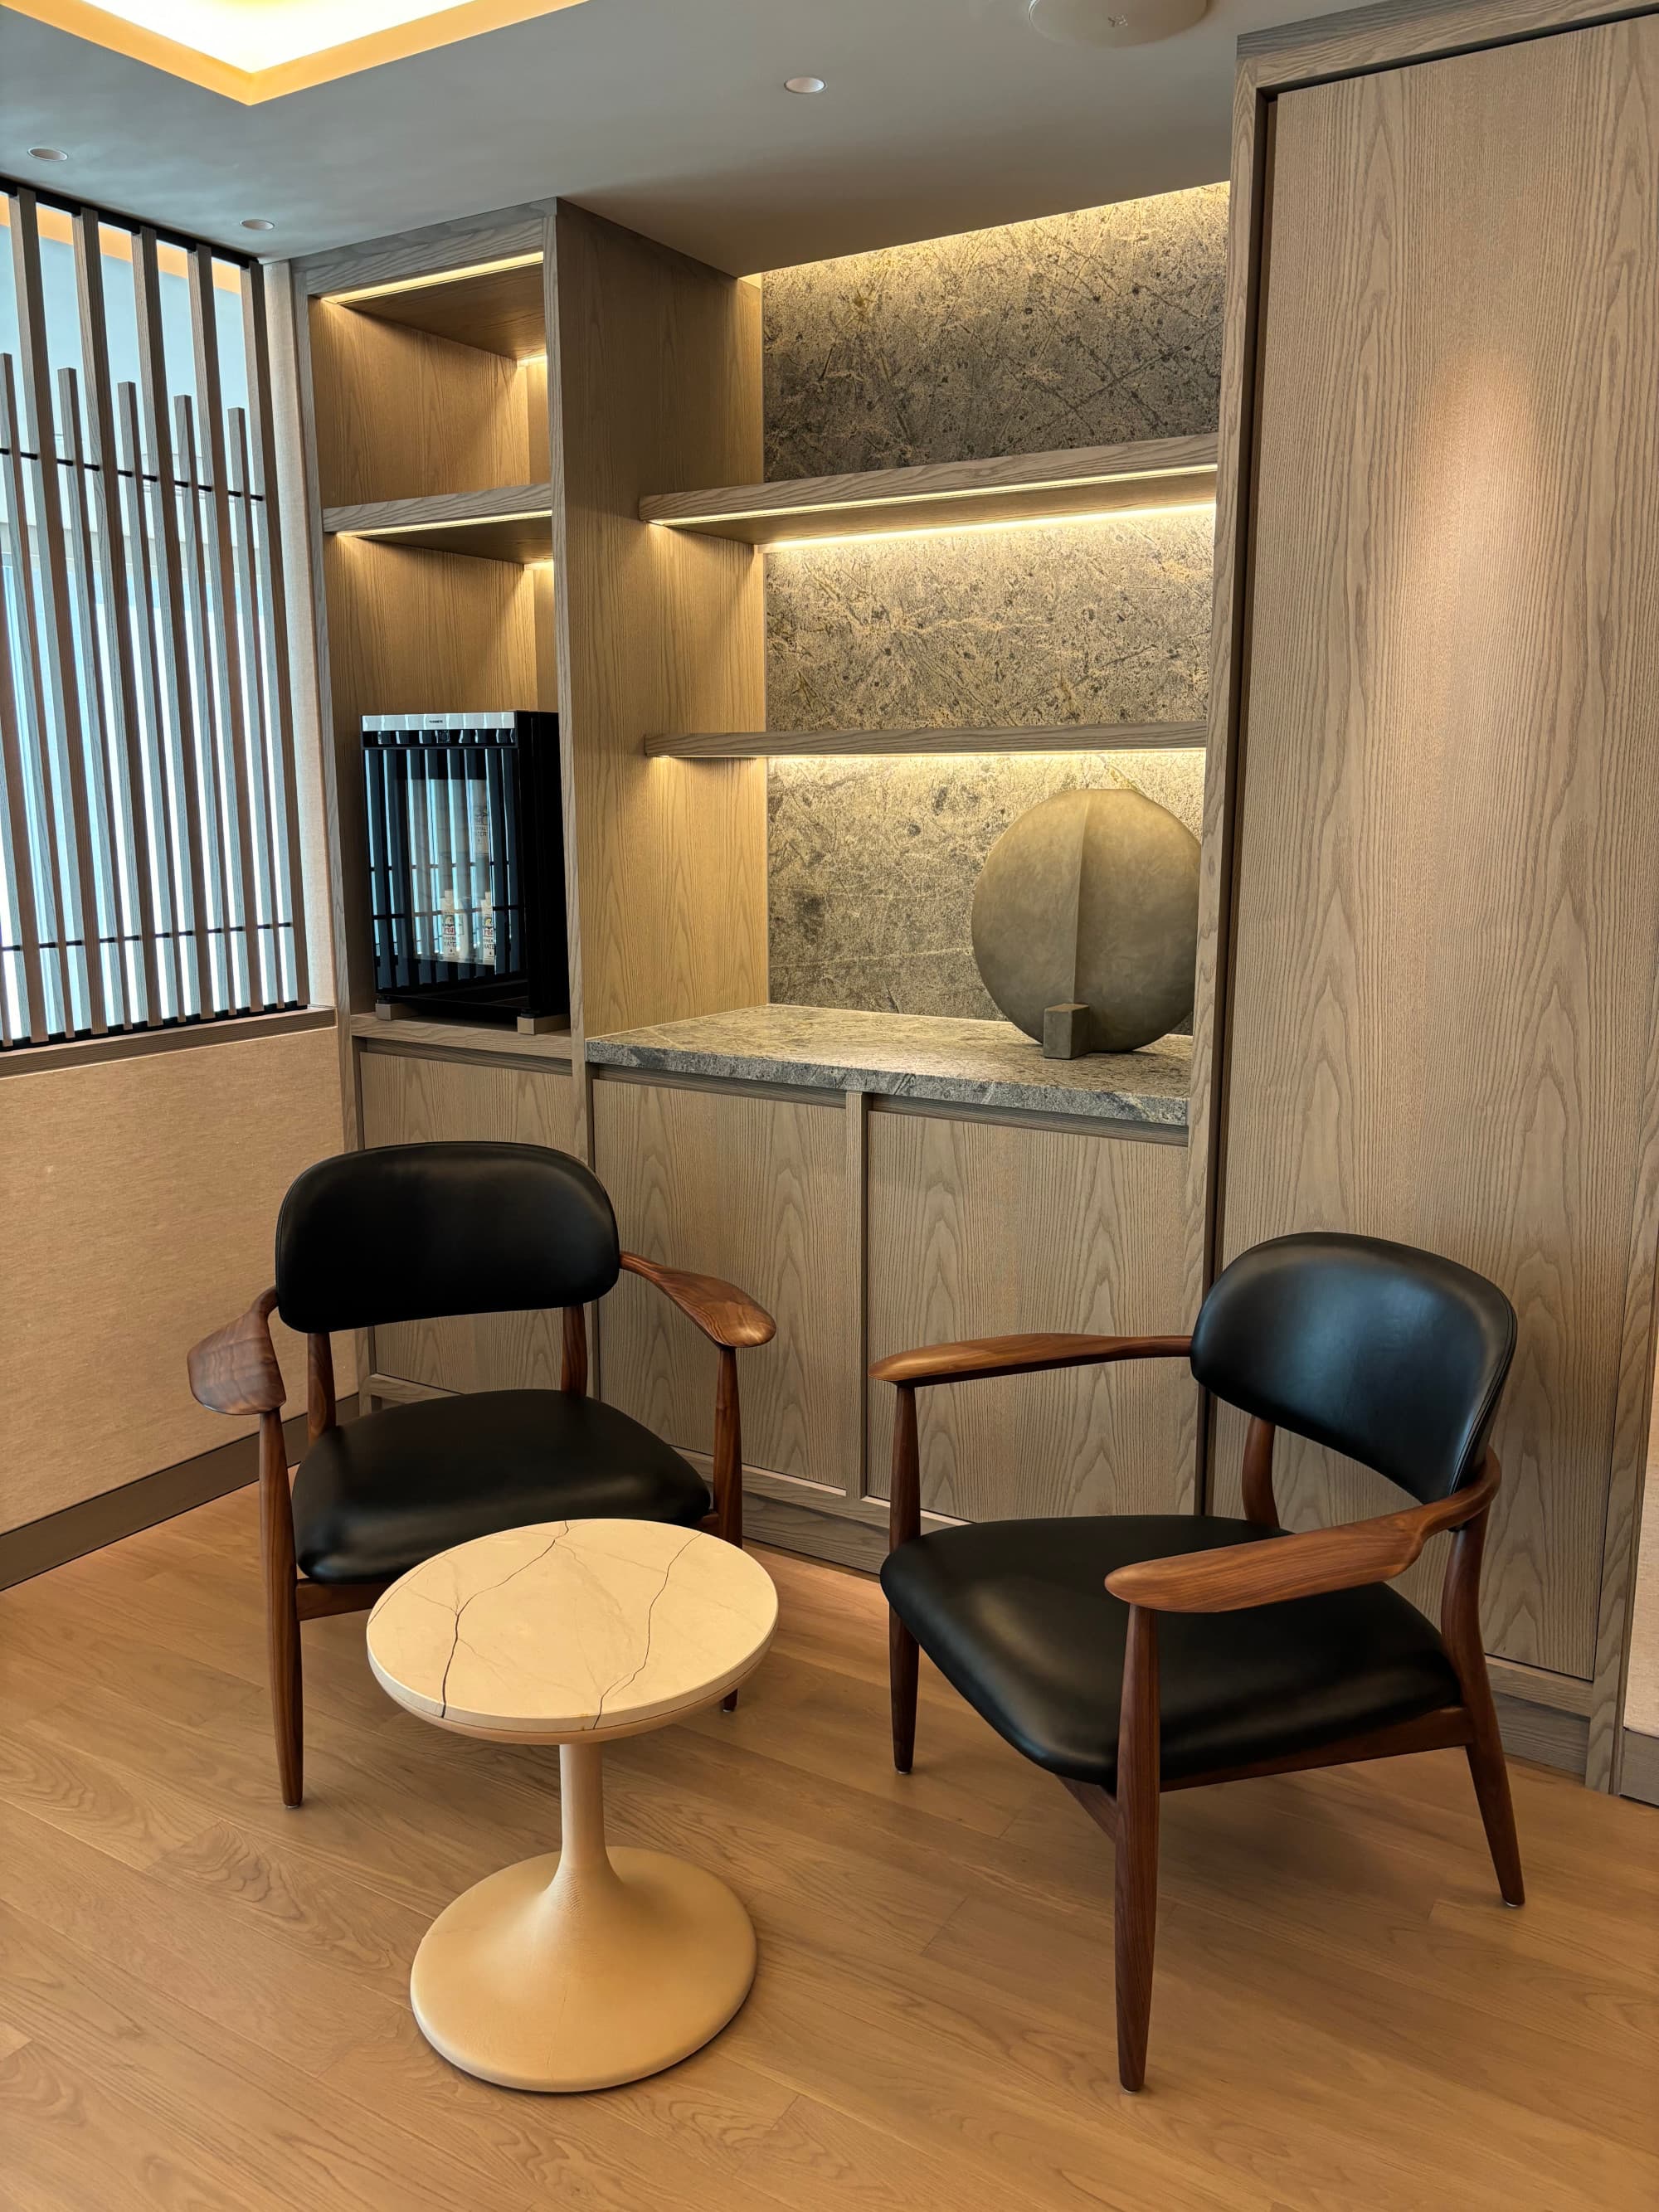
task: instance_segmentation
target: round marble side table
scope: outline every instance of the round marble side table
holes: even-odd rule
[[[375,1677],[393,1698],[435,1725],[488,1740],[560,1745],[562,1849],[497,1871],[453,1900],[419,1945],[410,1982],[414,2015],[428,2041],[457,2067],[495,2084],[538,2091],[585,2091],[636,2079],[675,2063],[712,2038],[743,2004],[756,1971],[756,1936],[744,1905],[716,1876],[662,1852],[605,1845],[601,1747],[611,1738],[648,1731],[721,1699],[763,1657],[776,1626],[777,1595],[766,1571],[740,1551],[708,1534],[647,1522],[592,1520],[538,1525],[479,1539],[439,1555],[404,1576],[380,1598],[367,1624],[368,1652]]]

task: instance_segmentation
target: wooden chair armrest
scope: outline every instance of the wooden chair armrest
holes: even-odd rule
[[[1217,1613],[1278,1602],[1391,1580],[1414,1563],[1431,1535],[1468,1522],[1488,1508],[1499,1484],[1497,1463],[1490,1455],[1477,1481],[1448,1498],[1367,1521],[1125,1565],[1107,1577],[1105,1589],[1126,1603],[1162,1612]]]
[[[191,1394],[204,1407],[228,1414],[246,1414],[280,1411],[285,1401],[285,1388],[270,1336],[269,1317],[277,1304],[275,1288],[265,1291],[242,1316],[192,1346],[186,1359]]]
[[[1191,1337],[1109,1337],[1062,1333],[1018,1334],[935,1345],[889,1355],[875,1362],[868,1371],[874,1379],[902,1386],[921,1386],[1137,1359],[1187,1356],[1190,1351]]]
[[[664,1267],[627,1251],[621,1254],[621,1268],[645,1279],[659,1290],[716,1345],[732,1350],[759,1346],[775,1336],[775,1324],[771,1316],[738,1286],[717,1278]]]

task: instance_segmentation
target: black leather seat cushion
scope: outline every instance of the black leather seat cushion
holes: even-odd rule
[[[711,1509],[704,1480],[679,1455],[628,1415],[596,1400],[550,1390],[515,1390],[463,1395],[389,1407],[327,1432],[307,1453],[295,1480],[294,1503],[297,1562],[302,1572],[320,1582],[379,1580],[396,1576],[447,1547],[498,1530],[562,1518],[630,1517],[695,1527]]]
[[[923,1534],[890,1553],[880,1577],[890,1601],[945,1677],[1012,1745],[1052,1772],[1114,1790],[1127,1607],[1103,1589],[1104,1577],[1127,1563],[1276,1537],[1247,1522],[1215,1518],[1127,1516],[990,1522]],[[1384,1585],[1218,1614],[1162,1614],[1158,1620],[1163,1771],[1170,1778],[1273,1759],[1462,1701],[1457,1680],[1435,1629],[1408,1601]]]

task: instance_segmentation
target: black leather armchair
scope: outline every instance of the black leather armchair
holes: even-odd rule
[[[274,1725],[283,1802],[302,1799],[303,1726],[300,1621],[368,1607],[398,1576],[439,1551],[501,1529],[560,1518],[635,1517],[707,1528],[742,1545],[742,1451],[736,1353],[774,1337],[773,1320],[735,1285],[663,1267],[620,1249],[615,1216],[605,1188],[580,1161],[547,1148],[507,1143],[420,1143],[349,1153],[316,1164],[287,1193],[276,1231],[276,1283],[242,1316],[191,1349],[187,1366],[193,1395],[213,1411],[259,1417],[262,1543]],[[386,1407],[343,1427],[337,1424],[331,1334],[422,1318],[556,1307],[564,1310],[561,1388],[473,1393]],[[605,1297],[625,1270],[644,1277],[689,1316],[718,1349],[713,1490],[679,1454],[627,1414],[588,1395],[585,1306]],[[308,1445],[290,1488],[282,1419],[285,1392],[269,1327],[271,1312],[308,1339]]]
[[[1428,1253],[1366,1238],[1307,1233],[1256,1246],[1228,1266],[1206,1297],[1191,1338],[1014,1337],[936,1346],[879,1359],[870,1371],[897,1387],[889,1554],[881,1577],[890,1604],[894,1759],[902,1772],[913,1762],[919,1648],[1007,1741],[1054,1775],[1116,1842],[1115,1941],[1120,2080],[1129,2091],[1144,2086],[1156,1918],[1159,1798],[1161,1791],[1454,1746],[1465,1747],[1504,1900],[1519,1906],[1524,1893],[1509,1786],[1480,1636],[1478,1595],[1485,1531],[1500,1470],[1487,1440],[1515,1347],[1516,1316],[1501,1291],[1473,1272]],[[921,1531],[917,1389],[1047,1369],[1159,1357],[1186,1357],[1199,1385],[1250,1415],[1243,1461],[1243,1516],[1134,1516],[1015,1521]],[[1418,1502],[1360,1523],[1289,1534],[1280,1528],[1272,1487],[1273,1438],[1281,1427],[1375,1468]],[[1455,1531],[1437,1629],[1388,1584],[1444,1530]]]

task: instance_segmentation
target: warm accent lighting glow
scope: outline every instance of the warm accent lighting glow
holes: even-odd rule
[[[15,11],[248,105],[579,4],[580,0],[110,0],[108,6],[88,5],[88,0],[8,0]]]
[[[410,277],[403,277],[369,286],[326,295],[330,305],[354,305],[363,301],[430,289],[541,263],[544,256],[538,251]]]
[[[833,534],[774,540],[764,549],[770,551],[807,550],[823,546],[951,534],[1063,527],[1077,525],[1139,521],[1213,510],[1215,501],[1212,498],[1138,507],[1112,507],[1066,514],[1054,514],[966,522],[946,522],[884,530],[878,527]]]
[[[339,531],[332,534],[343,538],[394,538],[418,532],[422,533],[441,530],[477,528],[492,524],[549,519],[549,509],[541,508],[510,513],[440,519],[414,523],[374,526]]]

